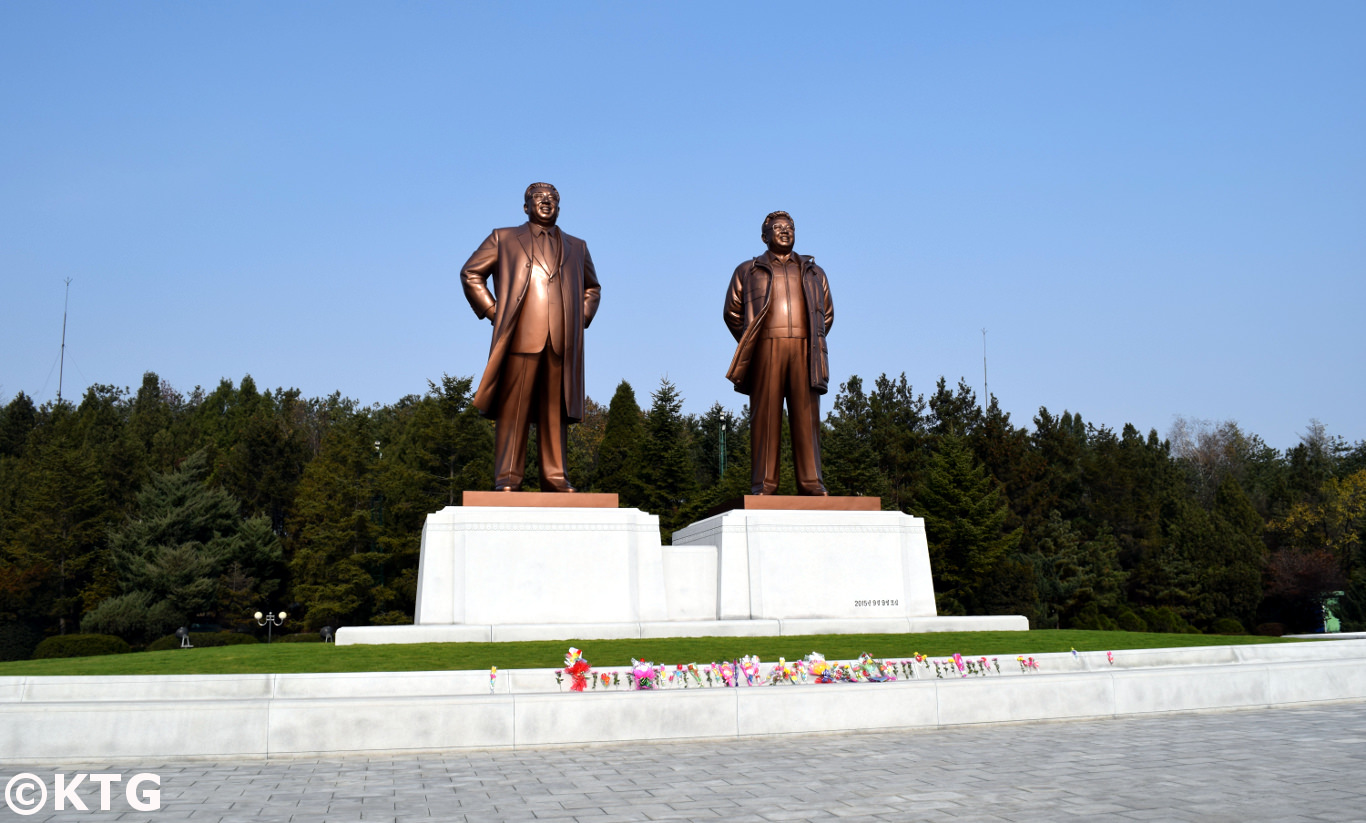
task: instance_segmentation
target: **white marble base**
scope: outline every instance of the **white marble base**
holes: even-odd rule
[[[923,520],[897,512],[865,511],[735,510],[701,521],[673,534],[673,546],[661,546],[657,517],[636,509],[463,506],[449,507],[428,516],[422,536],[415,626],[342,627],[335,636],[338,644],[605,639],[702,636],[762,636],[1008,630],[1028,630],[1023,616],[937,617]]]
[[[663,557],[657,517],[632,508],[525,508],[450,506],[427,517],[422,536],[415,621],[418,627],[438,625],[491,626],[584,623],[630,623],[666,620]]]
[[[896,512],[870,511],[786,511],[737,509],[700,521],[672,534],[673,549],[712,547],[717,553],[716,619],[752,619],[835,621],[861,620],[904,621],[909,618],[931,618],[937,615],[923,519]]]
[[[837,619],[669,621],[621,623],[571,623],[549,624],[376,626],[344,627],[336,632],[336,645],[414,643],[509,642],[531,640],[571,640],[694,637],[759,637],[837,634],[890,634],[965,631],[1027,631],[1029,622],[1022,615],[956,616],[894,619]]]

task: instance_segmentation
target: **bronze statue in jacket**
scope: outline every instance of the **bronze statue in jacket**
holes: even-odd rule
[[[795,224],[788,212],[776,211],[766,216],[760,234],[769,251],[739,265],[730,281],[724,308],[725,322],[738,344],[727,375],[737,391],[750,396],[751,416],[752,494],[774,494],[778,487],[782,407],[787,405],[798,493],[804,495],[827,495],[821,471],[819,397],[828,391],[829,371],[826,337],[834,321],[833,305],[826,273],[808,256],[794,254]]]

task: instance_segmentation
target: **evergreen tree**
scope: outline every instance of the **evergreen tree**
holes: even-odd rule
[[[20,391],[0,412],[0,458],[7,457],[18,458],[21,454],[29,433],[36,427],[38,414],[32,400]]]
[[[1045,625],[1067,628],[1118,629],[1113,619],[1123,601],[1125,576],[1119,565],[1117,543],[1111,535],[1104,533],[1096,540],[1084,540],[1081,534],[1055,510],[1034,542],[1035,551],[1031,557],[1037,574],[1037,590],[1042,602],[1041,616]]]
[[[387,427],[390,442],[385,442],[385,430],[378,433],[382,453],[397,462],[398,468],[412,472],[414,514],[422,517],[445,506],[459,504],[461,493],[466,490],[485,490],[492,487],[493,428],[490,422],[482,418],[472,404],[472,378],[444,375],[441,384],[429,383],[429,391],[424,398],[409,397],[399,403]]]
[[[862,387],[862,380],[857,376],[852,376],[849,380],[841,384],[822,432],[822,469],[827,489],[834,495],[886,497],[887,481],[879,469],[879,462],[873,446],[874,426],[871,404]],[[884,505],[891,507],[894,502],[884,499]]]
[[[579,423],[570,426],[567,447],[569,480],[577,488],[589,489],[595,487],[598,470],[599,451],[605,435],[608,409],[593,401],[592,397],[585,397],[584,415]]]
[[[1020,539],[1019,530],[1009,531],[1004,527],[1010,511],[998,485],[975,460],[961,437],[947,434],[939,438],[939,448],[931,457],[924,485],[916,502],[916,510],[925,520],[937,600],[944,613],[962,613],[973,610],[978,600],[983,598],[984,582]]]
[[[362,623],[376,612],[374,595],[381,584],[371,569],[386,562],[379,545],[380,529],[375,513],[377,463],[381,457],[374,447],[375,438],[369,418],[359,413],[333,423],[323,441],[319,456],[306,467],[289,521],[292,598],[306,607],[304,618],[309,629]]]
[[[208,472],[207,458],[200,451],[186,460],[178,470],[153,476],[137,494],[137,515],[110,532],[108,558],[121,594],[101,601],[81,622],[84,630],[119,634],[144,640],[165,634],[200,617],[218,617],[225,572],[252,578],[257,596],[265,598],[278,588],[283,569],[281,544],[265,518],[242,520],[239,502],[221,488],[211,488],[203,481]]]
[[[1262,547],[1251,532],[1246,515],[1256,515],[1231,478],[1225,482],[1232,484],[1223,491],[1222,512],[1207,512],[1196,499],[1173,493],[1163,503],[1161,541],[1143,556],[1134,571],[1134,594],[1136,601],[1149,606],[1168,607],[1183,620],[1199,628],[1209,628],[1217,618],[1233,618],[1246,625],[1254,615],[1258,601]]]
[[[1214,549],[1207,572],[1210,581],[1209,588],[1214,600],[1210,607],[1217,617],[1235,619],[1245,628],[1252,628],[1262,596],[1262,580],[1265,564],[1264,523],[1234,477],[1229,476],[1222,481],[1216,491],[1211,517],[1215,532]]]
[[[172,471],[187,457],[203,447],[196,419],[196,406],[202,399],[202,391],[197,387],[188,399],[153,372],[145,372],[141,385],[127,410],[126,420],[121,437],[129,453],[134,455],[140,466],[138,473],[139,484],[151,475]]]
[[[598,472],[592,488],[597,492],[618,493],[621,504],[627,507],[642,508],[647,504],[640,474],[644,450],[645,431],[643,416],[629,382],[623,380],[618,386],[609,405],[603,436],[598,453]]]
[[[1146,553],[1155,548],[1161,541],[1161,501],[1170,494],[1179,494],[1182,482],[1178,471],[1171,461],[1166,443],[1158,440],[1155,430],[1145,440],[1132,425],[1125,425],[1119,438],[1106,428],[1093,430],[1082,461],[1082,487],[1087,490],[1084,505],[1080,510],[1090,534],[1103,527],[1113,534],[1118,546],[1121,563],[1130,568]]]
[[[1034,420],[1035,429],[1031,437],[1032,445],[1043,460],[1046,468],[1041,480],[1041,488],[1035,498],[1036,512],[1039,517],[1047,517],[1045,513],[1057,509],[1065,520],[1073,520],[1082,515],[1084,498],[1083,464],[1088,444],[1086,427],[1080,415],[1073,415],[1065,410],[1060,418],[1053,416],[1042,406]]]
[[[923,395],[915,395],[903,372],[896,381],[881,374],[874,382],[872,391],[868,393],[869,440],[883,482],[885,507],[891,510],[908,510],[924,475],[929,458],[929,440],[926,428],[926,404]]]
[[[107,486],[94,455],[83,446],[78,416],[69,403],[44,407],[45,421],[31,432],[21,460],[14,466],[16,494],[11,522],[4,525],[0,556],[0,577],[8,578],[3,590],[9,605],[3,609],[27,618],[40,620],[45,627],[64,633],[74,630],[85,607],[85,598],[94,582],[100,555],[104,548],[106,529],[112,515]]]
[[[932,435],[950,434],[968,438],[973,435],[982,421],[983,411],[979,405],[974,391],[960,378],[955,392],[949,390],[945,379],[941,376],[937,382],[935,391],[928,401],[930,411],[929,430]]]
[[[693,461],[697,469],[697,483],[700,490],[708,491],[720,482],[727,465],[734,461],[732,431],[737,427],[734,415],[717,402],[700,418],[689,417],[688,422],[692,441],[694,446]]]
[[[681,412],[682,400],[675,387],[667,378],[662,378],[659,389],[652,394],[653,403],[646,423],[646,436],[642,451],[641,480],[646,511],[659,515],[662,532],[666,535],[685,525],[685,511],[696,495],[695,467],[692,461],[692,448]]]
[[[126,390],[107,385],[96,384],[87,389],[72,421],[83,448],[94,460],[105,485],[105,494],[112,509],[123,510],[131,505],[137,489],[147,475],[140,450],[132,446],[124,436],[128,407]]]

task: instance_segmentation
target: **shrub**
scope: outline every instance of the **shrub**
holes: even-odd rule
[[[172,630],[183,621],[169,602],[163,600],[154,602],[151,594],[144,592],[136,592],[105,599],[81,619],[81,630],[88,633],[115,634],[141,641]]]
[[[251,635],[225,631],[221,632],[205,633],[191,632],[189,635],[191,644],[195,647],[216,647],[260,643],[257,639]],[[147,646],[146,651],[160,651],[177,649],[181,648],[181,640],[173,634],[158,639]]]
[[[318,633],[312,632],[302,632],[298,633],[290,634],[275,637],[275,642],[299,643],[318,642],[322,642],[322,638]]]
[[[32,659],[43,659],[81,657],[128,653],[133,651],[126,641],[117,636],[96,634],[75,634],[50,637],[40,642],[32,655]]]
[[[1254,631],[1256,635],[1278,637],[1285,635],[1285,628],[1283,624],[1274,622],[1259,624]]]
[[[1070,621],[1070,628],[1085,630],[1095,630],[1114,631],[1120,628],[1119,624],[1110,616],[1100,612],[1098,605],[1094,603],[1089,603],[1079,611],[1077,615]]]
[[[1169,606],[1161,607],[1145,607],[1140,611],[1139,616],[1147,625],[1150,631],[1162,633],[1200,633],[1183,619]]]
[[[1211,626],[1210,633],[1221,635],[1245,635],[1246,631],[1240,622],[1235,619],[1224,617],[1215,620]]]
[[[32,625],[22,622],[13,622],[0,625],[0,661],[21,660],[28,660],[43,638],[42,632]]]
[[[1125,608],[1119,614],[1117,620],[1119,626],[1123,631],[1132,632],[1148,632],[1149,628],[1146,622],[1130,609]]]

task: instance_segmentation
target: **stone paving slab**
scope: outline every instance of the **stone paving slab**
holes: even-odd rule
[[[152,823],[309,823],[453,821],[524,821],[578,823],[685,821],[988,821],[1327,821],[1366,820],[1366,702],[1311,707],[1057,723],[756,739],[308,760],[80,764],[28,769],[18,766],[0,767],[0,784],[25,771],[52,782],[54,773],[157,773],[161,778],[162,807],[148,813],[132,810],[116,783],[109,812],[99,811],[98,788],[86,783],[78,793],[94,811],[53,811],[53,803],[24,818],[0,804],[0,821],[148,821]]]

